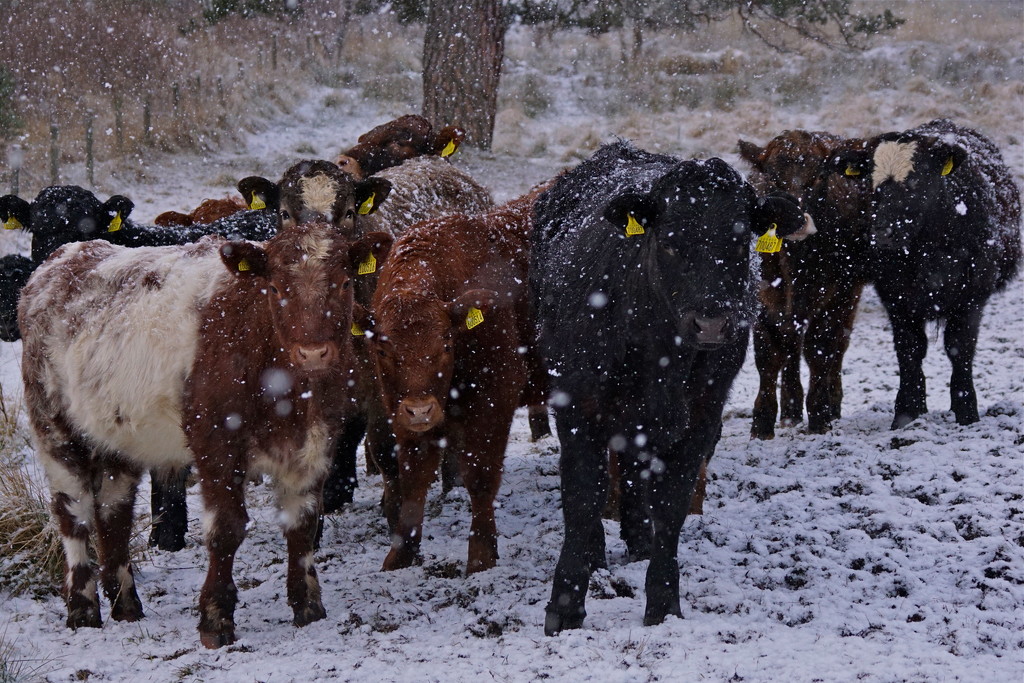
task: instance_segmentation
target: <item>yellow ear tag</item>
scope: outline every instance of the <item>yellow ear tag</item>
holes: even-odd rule
[[[628,214],[627,223],[625,230],[626,236],[632,236],[644,234],[645,230],[641,224],[636,220],[632,214]]]
[[[845,175],[853,177],[861,175],[861,171],[855,168],[851,165],[848,165],[845,171]]]
[[[122,220],[120,214],[121,213],[117,213],[108,226],[107,232],[115,232],[120,230],[122,226]]]
[[[375,193],[371,193],[369,197],[359,206],[358,211],[358,215],[366,215],[370,213],[374,205]]]
[[[942,169],[941,174],[943,176],[950,174],[953,169],[954,163],[953,158],[949,157],[946,161]]]
[[[359,263],[357,270],[357,275],[365,275],[374,273],[376,271],[377,261],[372,252],[371,252],[363,262]]]
[[[484,319],[483,312],[478,308],[473,307],[469,309],[465,322],[467,329],[472,329],[482,323]]]
[[[777,224],[773,223],[767,232],[759,237],[755,245],[755,251],[762,253],[775,253],[781,251],[782,239],[776,236]]]
[[[443,149],[440,153],[440,156],[443,158],[450,156],[458,149],[458,145],[456,143],[454,139],[449,141],[447,145]]]
[[[237,270],[241,272],[247,271],[251,270],[251,266],[247,260],[243,258],[238,262],[237,266]]]
[[[258,195],[255,191],[252,194],[252,199],[249,208],[252,210],[260,210],[266,208],[266,204]]]
[[[3,224],[5,229],[9,230],[22,229],[23,226],[18,219],[11,215]]]
[[[354,321],[351,327],[351,332],[352,336],[365,336],[365,331],[360,328]]]

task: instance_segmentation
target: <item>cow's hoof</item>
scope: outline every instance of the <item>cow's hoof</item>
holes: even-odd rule
[[[891,430],[901,429],[917,419],[918,415],[907,413],[900,413],[895,416],[890,428]]]
[[[235,640],[234,628],[232,628],[219,632],[208,632],[200,631],[200,640],[202,645],[208,649],[216,649],[233,644]]]
[[[582,627],[584,621],[585,615],[576,617],[569,616],[553,612],[547,612],[544,627],[544,632],[546,636],[553,636],[557,635],[563,630],[574,629],[578,629]]]
[[[389,552],[384,561],[382,568],[383,571],[390,571],[422,565],[423,559],[421,555],[416,551],[409,551],[404,549],[398,549],[392,548]]]
[[[135,601],[125,600],[119,600],[115,602],[111,609],[111,618],[116,621],[133,622],[140,620],[145,616],[140,602],[137,598]]]
[[[644,626],[653,626],[663,623],[666,617],[670,614],[682,618],[681,610],[678,604],[673,608],[656,608],[652,609],[649,605],[646,610],[643,622]]]
[[[308,605],[301,609],[294,610],[294,624],[298,627],[302,627],[314,622],[326,618],[326,611],[321,602]]]
[[[98,605],[90,605],[92,606],[83,607],[70,610],[65,624],[71,629],[86,628],[102,628],[102,621]]]

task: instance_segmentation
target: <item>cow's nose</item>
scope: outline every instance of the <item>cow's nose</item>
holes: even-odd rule
[[[302,345],[295,347],[292,356],[293,361],[297,365],[305,369],[312,370],[328,368],[333,362],[337,354],[337,351],[333,344],[327,343],[315,345]]]
[[[432,397],[417,399],[406,399],[400,402],[399,409],[399,416],[405,427],[413,431],[426,431],[432,427],[440,421],[441,409],[437,401]]]
[[[701,344],[720,344],[726,341],[728,319],[724,316],[714,317],[704,317],[697,315],[694,319],[694,323],[696,330],[696,341]]]

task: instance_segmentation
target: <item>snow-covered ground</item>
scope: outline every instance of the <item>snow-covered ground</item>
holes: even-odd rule
[[[464,578],[469,499],[461,489],[442,499],[438,486],[428,501],[423,566],[389,573],[379,571],[388,545],[386,524],[378,511],[380,478],[363,476],[352,508],[330,518],[317,561],[328,617],[303,629],[294,628],[284,595],[285,549],[270,502],[268,486],[250,488],[251,531],[237,559],[235,575],[240,591],[236,645],[212,652],[198,645],[195,608],[205,569],[197,495],[190,495],[190,546],[177,554],[143,549],[136,575],[147,617],[138,623],[68,631],[61,599],[0,596],[0,634],[45,680],[152,681],[466,680],[665,681],[1020,681],[1024,675],[1024,286],[1019,279],[989,303],[979,342],[975,374],[982,418],[975,426],[959,427],[948,410],[948,364],[936,329],[926,364],[930,413],[898,432],[888,430],[898,378],[887,318],[872,290],[865,294],[844,369],[844,416],[828,435],[808,435],[800,428],[782,429],[773,442],[748,441],[751,408],[758,384],[751,353],[735,384],[710,476],[705,515],[687,519],[679,549],[684,618],[643,628],[645,562],[626,564],[616,522],[605,522],[611,566],[593,577],[584,629],[543,637],[543,612],[561,539],[556,438],[530,443],[524,414],[516,417],[497,512],[500,560],[497,568]],[[204,197],[229,193],[232,179],[255,173],[276,177],[294,159],[331,156],[365,130],[400,113],[367,106],[321,107],[316,95],[292,117],[268,124],[238,150],[210,157],[154,157],[138,177],[103,181],[136,201],[136,218],[147,221],[162,210],[191,208]],[[454,158],[504,201],[567,164],[559,149],[537,156],[462,152]],[[997,130],[992,130],[1021,181],[1021,97],[1019,91]],[[20,343],[0,345],[0,383],[9,402],[19,387]],[[793,115],[786,127],[802,126],[839,129],[822,113]],[[783,129],[770,125],[741,132],[763,142]],[[892,129],[923,123],[912,112],[892,117]],[[676,153],[689,154],[705,143],[681,140]],[[2,235],[2,252],[25,246],[12,236]],[[733,145],[715,151],[735,163]]]

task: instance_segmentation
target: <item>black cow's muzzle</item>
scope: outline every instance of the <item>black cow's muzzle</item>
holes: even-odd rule
[[[682,315],[680,322],[680,333],[683,343],[696,346],[703,349],[710,349],[717,348],[729,342],[736,326],[728,315],[708,316],[692,311]]]

